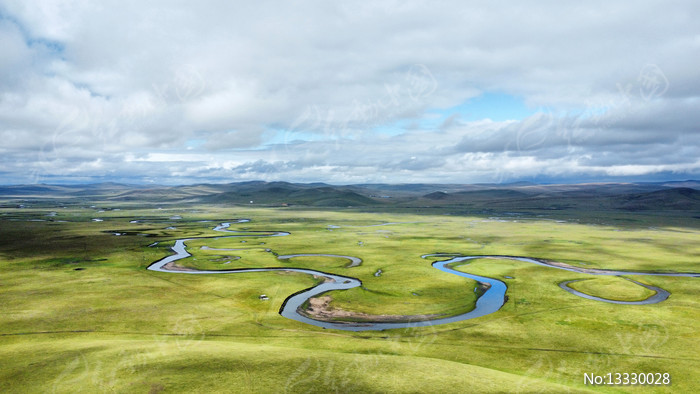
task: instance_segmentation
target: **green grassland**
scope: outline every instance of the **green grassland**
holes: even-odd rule
[[[593,279],[589,279],[569,284],[571,288],[590,295],[594,294],[602,298],[624,301],[637,301],[646,299],[653,295],[654,291],[642,287],[618,277],[601,277]]]
[[[637,276],[629,277],[671,291],[670,299],[656,305],[616,305],[583,299],[561,290],[557,284],[570,279],[588,279],[571,284],[579,291],[605,298],[632,300],[648,297],[648,290],[620,278],[593,276],[503,259],[476,259],[455,269],[500,279],[508,285],[506,305],[496,313],[476,319],[444,325],[358,333],[320,328],[280,317],[279,308],[290,294],[315,285],[320,280],[307,275],[284,272],[242,273],[222,275],[188,275],[147,271],[145,267],[168,254],[176,238],[232,236],[211,230],[217,223],[250,217],[251,223],[232,223],[231,230],[288,231],[291,236],[194,239],[187,243],[191,257],[177,264],[202,269],[223,269],[265,267],[303,267],[362,279],[362,288],[331,292],[331,307],[374,315],[457,314],[474,308],[476,282],[439,271],[420,255],[435,253],[530,256],[586,267],[634,270],[700,271],[700,232],[693,220],[634,214],[600,215],[594,223],[534,216],[505,218],[329,209],[258,208],[243,206],[144,206],[134,202],[109,205],[120,210],[54,205],[0,209],[0,392],[587,392],[698,392],[700,336],[700,283],[698,278]],[[672,386],[584,386],[583,373],[666,372],[672,375]],[[275,255],[318,253],[355,256],[364,260],[360,266],[349,268],[347,259],[329,257],[298,257],[280,261]],[[206,250],[201,247],[243,250],[227,251]]]

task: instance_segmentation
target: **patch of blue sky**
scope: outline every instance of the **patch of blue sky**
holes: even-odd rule
[[[413,129],[430,130],[438,129],[451,117],[456,117],[463,122],[477,121],[487,119],[494,121],[521,120],[544,110],[527,106],[522,98],[516,96],[498,93],[486,93],[468,100],[459,105],[447,108],[436,108],[427,110],[421,118],[405,119],[374,127],[373,131],[379,134],[393,136]]]
[[[500,93],[485,93],[481,95],[468,100],[461,104],[453,107],[442,109],[432,109],[427,111],[422,123],[438,129],[450,116],[456,116],[459,121],[466,122],[477,121],[487,119],[498,122],[503,121],[520,121],[539,113],[560,117],[578,117],[583,119],[601,117],[605,116],[608,112],[617,109],[615,103],[605,103],[598,105],[591,103],[584,107],[576,107],[563,109],[555,107],[543,106],[536,107],[527,105],[521,97]],[[431,127],[423,127],[427,130]]]
[[[517,96],[500,93],[486,93],[477,97],[467,100],[461,104],[447,108],[434,108],[428,110],[419,118],[400,119],[370,127],[369,131],[377,135],[396,136],[411,130],[433,130],[438,129],[445,123],[448,118],[455,116],[462,122],[477,121],[487,119],[494,121],[522,120],[539,112],[549,112],[545,109],[527,106],[523,99]],[[268,140],[267,144],[283,144],[295,141],[315,141],[331,139],[338,136],[341,132],[330,130],[311,132],[301,130],[287,131],[281,128],[273,128],[273,137]]]
[[[432,109],[427,112],[436,114],[441,116],[443,121],[451,116],[456,115],[463,121],[476,121],[486,119],[490,119],[494,121],[521,120],[541,111],[541,108],[535,108],[527,106],[522,98],[512,95],[501,93],[486,93],[470,99],[457,106],[443,109]]]
[[[373,127],[372,130],[373,133],[388,136],[394,136],[399,135],[411,129],[422,128],[426,125],[420,120],[414,119],[403,119],[394,122]]]
[[[195,149],[205,144],[207,141],[203,139],[190,139],[185,142],[185,146],[187,150]]]

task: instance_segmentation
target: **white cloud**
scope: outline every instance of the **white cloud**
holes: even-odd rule
[[[689,0],[671,6],[659,1],[611,4],[603,1],[578,5],[542,1],[525,5],[484,2],[445,2],[438,5],[421,1],[369,3],[360,2],[240,3],[213,0],[205,3],[48,1],[31,2],[7,1],[0,5],[0,130],[6,180],[34,180],[107,174],[117,179],[144,179],[154,173],[164,174],[163,183],[201,180],[272,179],[342,182],[410,182],[414,181],[475,182],[548,177],[641,176],[666,171],[690,177],[700,174],[692,159],[700,156],[698,108],[700,89],[696,68],[700,61],[700,5]],[[542,113],[511,122],[466,121],[454,113],[442,119],[433,111],[454,107],[484,92],[519,97]],[[183,159],[157,161],[152,158],[179,156]],[[126,157],[150,157],[148,161],[130,160]]]

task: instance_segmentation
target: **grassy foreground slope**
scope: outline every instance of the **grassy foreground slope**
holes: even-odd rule
[[[596,277],[508,260],[480,259],[458,269],[500,279],[508,283],[508,302],[495,314],[454,324],[378,332],[356,333],[318,328],[283,318],[277,313],[286,296],[317,283],[313,277],[287,273],[250,273],[230,275],[181,275],[146,271],[148,264],[166,255],[175,238],[221,236],[210,229],[219,222],[244,217],[253,221],[234,225],[232,229],[291,231],[288,237],[254,237],[189,241],[191,256],[182,265],[220,269],[266,266],[302,266],[360,278],[365,288],[331,293],[333,307],[371,314],[449,314],[472,309],[474,282],[435,270],[421,255],[431,253],[490,254],[532,256],[588,267],[639,270],[699,271],[700,230],[676,220],[673,227],[635,216],[627,225],[604,223],[592,225],[524,217],[514,219],[309,210],[198,207],[157,209],[123,205],[118,209],[80,208],[2,209],[0,217],[0,360],[0,391],[5,392],[271,392],[465,392],[531,392],[628,391],[693,392],[698,390],[700,287],[697,278],[634,276],[637,280],[669,290],[672,296],[664,303],[642,306],[615,305],[582,299],[560,290],[557,283],[578,278],[584,291],[603,297],[645,297],[644,291],[621,279]],[[672,377],[671,387],[584,386],[583,373],[668,372]],[[345,260],[334,258],[295,258],[285,262],[276,259],[275,254],[326,253],[361,257],[360,267],[347,268]],[[245,250],[209,251],[203,247]],[[270,296],[268,301],[259,300],[260,293]]]

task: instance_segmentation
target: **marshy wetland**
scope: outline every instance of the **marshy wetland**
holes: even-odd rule
[[[112,205],[95,207],[51,206],[6,207],[1,210],[0,298],[5,306],[0,321],[0,352],[2,359],[0,390],[11,391],[93,392],[98,391],[278,391],[451,391],[478,382],[473,391],[576,392],[592,389],[583,384],[583,372],[631,371],[671,373],[673,385],[654,390],[692,391],[696,388],[700,286],[697,279],[700,231],[693,224],[649,216],[619,216],[622,220],[583,221],[574,218],[524,216],[463,216],[335,209],[186,206]],[[635,386],[595,387],[603,391],[635,391]]]

